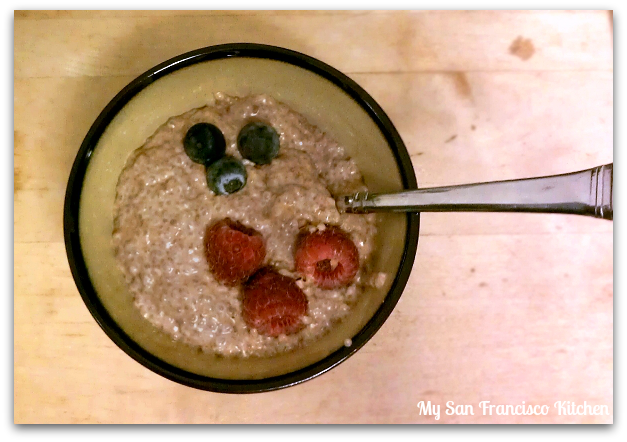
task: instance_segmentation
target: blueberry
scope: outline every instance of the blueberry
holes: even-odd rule
[[[271,126],[260,122],[251,122],[244,126],[239,133],[238,138],[238,150],[243,157],[259,165],[269,164],[278,154],[279,150],[279,136],[275,129]]]
[[[245,167],[241,161],[231,156],[227,155],[207,167],[207,181],[209,186],[213,192],[219,195],[223,195],[235,193],[245,186],[247,179],[247,173]]]
[[[205,165],[209,165],[216,161],[224,156],[226,149],[225,139],[221,131],[214,125],[207,123],[199,123],[192,126],[187,132],[184,138],[183,143],[184,149],[186,153],[192,161]]]

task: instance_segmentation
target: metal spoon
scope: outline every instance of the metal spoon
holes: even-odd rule
[[[363,213],[379,211],[406,212],[459,212],[466,211],[489,212],[531,212],[577,214],[613,220],[613,163],[582,171],[552,176],[430,188],[386,194],[370,194],[366,192],[338,197],[336,203],[340,212],[353,213]]]

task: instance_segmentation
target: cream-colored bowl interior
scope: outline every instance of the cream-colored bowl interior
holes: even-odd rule
[[[374,270],[388,273],[386,284],[379,290],[372,289],[366,292],[349,317],[321,339],[305,348],[270,358],[234,358],[216,357],[175,341],[145,320],[136,310],[115,260],[112,246],[113,210],[117,180],[131,152],[141,146],[150,135],[171,116],[179,115],[191,109],[214,103],[213,93],[220,92],[235,95],[266,93],[287,104],[324,130],[345,147],[358,164],[371,191],[386,192],[402,189],[401,175],[393,154],[380,130],[364,110],[346,93],[329,81],[309,71],[283,62],[252,58],[227,58],[198,64],[178,70],[158,80],[140,92],[111,121],[94,150],[87,169],[80,200],[79,233],[89,275],[102,303],[121,328],[146,350],[172,365],[197,374],[221,379],[260,379],[291,372],[317,362],[342,346],[347,338],[352,338],[369,320],[383,301],[393,281],[402,257],[407,226],[405,215],[379,215],[378,226],[377,251],[374,257]]]

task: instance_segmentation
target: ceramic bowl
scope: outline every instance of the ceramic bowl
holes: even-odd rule
[[[287,104],[344,146],[361,170],[371,192],[386,192],[417,188],[416,179],[408,153],[396,129],[383,110],[367,92],[341,72],[309,56],[282,48],[254,44],[238,43],[204,48],[175,57],[145,72],[118,93],[93,123],[79,150],[69,177],[64,208],[64,229],[67,254],[73,277],[86,306],[105,333],[126,353],[145,367],[175,382],[205,390],[233,393],[261,392],[294,385],[322,374],[345,360],[365,344],[388,318],[404,289],[415,258],[419,228],[419,214],[378,214],[376,248],[373,260],[373,269],[390,275],[383,287],[366,291],[347,318],[318,340],[302,348],[271,358],[227,358],[205,353],[174,340],[153,326],[138,313],[115,260],[111,241],[116,183],[128,156],[170,117],[214,102],[213,93],[218,92],[234,95],[266,93]]]

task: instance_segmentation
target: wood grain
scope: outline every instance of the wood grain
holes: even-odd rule
[[[347,73],[375,97],[390,116],[408,147],[421,187],[569,172],[613,161],[613,55],[611,22],[603,11],[15,11],[14,28],[14,422],[19,423],[608,423],[613,422],[613,223],[574,216],[523,214],[423,214],[417,260],[406,289],[394,313],[370,342],[347,361],[317,379],[281,391],[247,396],[234,396],[197,391],[159,377],[131,359],[108,339],[86,309],[71,277],[63,243],[62,206],[69,169],[84,136],[101,109],[129,81],[152,66],[187,50],[218,43],[249,41],[284,46],[318,58]],[[549,404],[563,400],[609,405],[610,416],[495,416],[481,416],[477,405],[482,399],[497,404]],[[415,405],[420,402],[475,404],[475,416],[420,416]]]
[[[36,20],[17,20],[15,28],[15,73],[20,77],[137,75],[154,65],[183,52],[205,46],[238,41],[245,41],[286,46],[318,58],[347,73],[366,72],[532,70],[612,70],[611,36],[606,12],[512,11],[415,11],[411,12],[381,12],[353,14],[291,14],[288,21],[283,14],[262,13],[248,14],[157,14],[101,16]],[[520,36],[530,39],[537,49],[529,60],[522,60],[510,53],[509,46]]]

